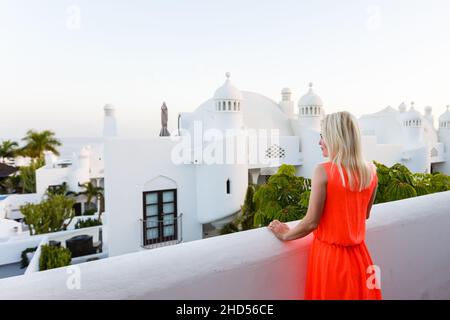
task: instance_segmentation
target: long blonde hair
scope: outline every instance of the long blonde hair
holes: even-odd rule
[[[361,137],[360,130],[356,118],[346,111],[326,115],[322,121],[322,137],[327,148],[332,167],[337,166],[340,174],[343,186],[346,187],[343,171],[345,169],[348,179],[350,190],[355,191],[362,191],[370,186],[373,170],[365,160],[362,154]]]

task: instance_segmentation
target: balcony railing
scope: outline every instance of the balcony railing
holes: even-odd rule
[[[169,216],[162,219],[140,219],[142,240],[141,247],[148,249],[151,249],[181,243],[183,239],[182,236],[182,217],[183,213],[180,213],[177,217]]]
[[[121,255],[64,268],[59,268],[24,276],[19,276],[0,280],[0,299],[237,299],[303,299],[308,257],[313,235],[298,240],[283,242],[277,239],[266,227],[195,241],[186,242],[173,246]],[[381,286],[384,299],[450,299],[450,231],[450,191],[374,205],[367,226],[366,242],[374,262],[380,268]],[[79,289],[68,286],[75,273],[79,279]],[[296,225],[297,221],[287,223],[292,227]]]

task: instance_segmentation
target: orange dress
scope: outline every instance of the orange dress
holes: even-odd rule
[[[347,172],[343,169],[344,178],[346,182],[346,188],[342,184],[338,168],[335,164],[332,170],[331,161],[320,164],[325,168],[327,176],[327,189],[324,207],[318,228],[313,232],[314,238],[309,256],[305,292],[305,299],[326,299],[330,300],[345,299],[382,299],[381,290],[375,279],[375,271],[377,267],[374,267],[368,250],[364,241],[365,237],[365,227],[367,207],[373,192],[378,182],[376,172],[374,171],[370,186],[361,192],[351,191],[348,186]]]

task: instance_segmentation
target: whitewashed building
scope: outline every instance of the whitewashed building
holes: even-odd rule
[[[294,165],[298,175],[310,178],[316,164],[325,161],[319,148],[320,122],[325,114],[324,105],[321,98],[314,92],[311,83],[308,92],[298,100],[298,112],[294,113],[294,102],[291,98],[292,92],[289,88],[282,89],[280,103],[257,93],[239,90],[231,82],[229,73],[226,81],[213,95],[192,112],[178,114],[178,132],[169,137],[151,137],[139,139],[112,138],[105,141],[105,180],[106,210],[108,214],[109,252],[113,256],[162,245],[202,239],[205,226],[220,227],[233,219],[243,203],[246,189],[249,183],[262,183],[284,163]],[[403,103],[398,110],[389,107],[379,112],[361,117],[359,121],[363,135],[363,151],[366,158],[390,165],[398,162],[404,164],[413,172],[440,171],[450,175],[448,157],[450,130],[449,111],[440,117],[438,131],[433,127],[431,109],[426,107],[426,114],[422,115],[412,107],[408,110]]]
[[[108,104],[104,108],[104,124],[103,137],[62,139],[61,157],[57,160],[52,154],[46,154],[46,165],[37,171],[37,193],[34,201],[38,201],[48,187],[66,182],[72,191],[79,191],[79,184],[90,181],[105,188],[105,201],[109,254],[113,256],[159,246],[202,239],[207,229],[218,229],[235,217],[244,201],[246,189],[249,183],[262,183],[283,164],[295,165],[297,175],[310,178],[316,164],[325,161],[319,146],[320,122],[325,115],[324,102],[313,90],[313,86],[298,100],[296,113],[291,89],[285,87],[281,92],[281,101],[277,102],[258,93],[243,91],[233,86],[228,73],[225,83],[208,99],[192,112],[183,112],[178,115],[177,127],[170,137],[164,124],[161,136],[134,138],[119,137],[114,107]],[[400,162],[414,172],[439,172],[450,174],[449,152],[450,148],[450,113],[448,109],[439,119],[439,129],[434,128],[431,107],[426,107],[424,115],[402,103],[398,109],[388,107],[378,112],[362,116],[359,121],[363,137],[363,151],[366,159],[380,162],[389,166]],[[9,208],[5,201],[0,208]],[[167,113],[165,104],[161,110]],[[21,203],[15,199],[15,203],[18,207]]]

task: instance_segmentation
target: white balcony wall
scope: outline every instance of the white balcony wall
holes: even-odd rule
[[[0,299],[302,299],[306,275],[306,265],[312,236],[288,242],[280,242],[266,227],[253,230],[189,242],[178,245],[124,255],[78,265],[81,284],[80,289],[69,289],[66,282],[73,273],[63,268],[0,280]],[[450,246],[450,191],[405,200],[375,205],[368,224],[367,243],[375,264],[381,268],[381,284],[384,299],[450,299]],[[291,222],[289,226],[293,226],[298,222]]]

